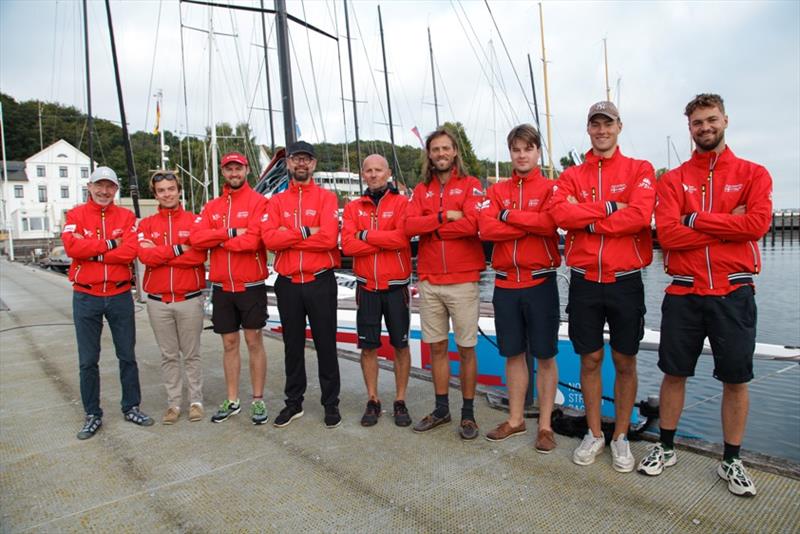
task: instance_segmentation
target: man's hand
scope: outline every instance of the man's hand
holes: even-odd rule
[[[746,214],[746,206],[744,205],[738,205],[740,206],[736,206],[732,211],[731,214],[736,215],[742,215]]]
[[[146,239],[142,239],[144,240],[139,241],[139,245],[143,248],[155,248],[156,244],[150,240]]]
[[[446,213],[446,217],[447,221],[451,222],[456,221],[460,219],[464,216],[462,211],[454,210],[448,210]]]
[[[320,227],[309,227],[309,236],[311,236],[319,232],[320,231]]]
[[[617,201],[616,204],[617,210],[623,209],[629,206],[628,205],[628,204],[624,202]]]
[[[288,229],[288,228],[284,226],[281,226],[276,230],[281,231],[287,231]]]
[[[72,234],[75,239],[84,239],[84,237],[83,235],[79,233],[73,232],[73,234]]]
[[[237,237],[243,235],[247,232],[247,228],[236,228],[236,235]]]
[[[568,202],[572,204],[577,204],[578,202],[577,198],[571,195],[567,197]]]

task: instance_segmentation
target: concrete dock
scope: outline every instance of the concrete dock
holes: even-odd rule
[[[800,480],[751,469],[759,494],[753,499],[733,497],[715,471],[718,460],[681,450],[677,464],[658,477],[615,473],[608,448],[593,466],[579,467],[570,460],[578,440],[557,435],[558,449],[548,456],[534,452],[535,420],[526,435],[501,443],[460,441],[455,423],[422,436],[394,425],[388,413],[371,429],[359,425],[366,398],[359,364],[342,358],[341,428],[324,428],[313,350],[307,350],[309,377],[304,416],[284,429],[252,425],[246,410],[224,423],[190,422],[184,416],[174,427],[159,424],[167,400],[160,376],[160,356],[142,304],[137,306],[137,350],[143,398],[142,409],[156,418],[156,425],[144,429],[124,421],[119,411],[120,387],[110,334],[105,328],[101,361],[103,429],[91,440],[79,441],[75,436],[83,421],[69,282],[62,276],[2,260],[0,270],[0,531],[8,532],[510,532],[800,532]],[[206,411],[208,416],[224,396],[220,339],[210,331],[203,332]],[[283,346],[279,339],[267,337],[268,367],[266,399],[271,420],[283,406]],[[411,378],[407,402],[415,422],[432,408],[433,394],[429,381]],[[482,398],[475,401],[482,435],[505,418]],[[381,371],[380,389],[385,409],[391,409],[394,380],[390,372]],[[249,379],[245,355],[240,390],[243,401],[249,400]],[[633,453],[639,460],[648,444],[632,443]],[[461,396],[451,391],[451,407],[457,415]]]

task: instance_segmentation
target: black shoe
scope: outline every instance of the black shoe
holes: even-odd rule
[[[273,427],[282,428],[288,426],[292,421],[303,416],[304,412],[301,406],[293,405],[286,405],[275,419],[273,423]]]
[[[366,409],[361,419],[361,425],[366,427],[373,426],[377,423],[382,411],[381,405],[379,401],[370,400],[367,404]]]
[[[145,413],[141,412],[138,406],[135,406],[128,411],[124,413],[125,420],[133,423],[140,426],[151,426],[154,424],[154,420],[149,416]]]
[[[409,414],[408,410],[404,401],[394,401],[394,421],[397,426],[404,427],[411,426],[412,420]]]
[[[85,422],[81,430],[78,432],[77,437],[80,440],[85,440],[93,437],[102,425],[102,420],[100,416],[94,415],[86,415]]]
[[[339,411],[338,406],[329,406],[325,408],[325,412],[324,423],[327,428],[335,428],[341,425],[341,416]]]

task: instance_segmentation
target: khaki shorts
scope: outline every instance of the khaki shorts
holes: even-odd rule
[[[456,344],[461,347],[473,347],[477,345],[477,334],[480,304],[478,282],[472,282],[448,285],[431,284],[427,281],[421,281],[418,286],[420,297],[420,309],[422,337],[424,342],[429,343],[439,342],[448,339],[451,318]]]

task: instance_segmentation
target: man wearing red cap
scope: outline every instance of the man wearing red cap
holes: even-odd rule
[[[251,407],[252,424],[261,425],[268,419],[263,393],[266,376],[266,356],[261,333],[267,318],[267,302],[265,280],[267,276],[266,253],[260,238],[260,224],[268,201],[249,187],[247,180],[248,164],[244,155],[234,152],[225,155],[220,164],[225,183],[222,195],[210,201],[196,220],[190,235],[190,246],[210,250],[210,279],[212,283],[213,325],[214,331],[222,336],[224,353],[223,364],[228,396],[210,421],[218,423],[241,411],[239,398],[240,342],[239,328],[243,329],[248,350],[253,399]]]
[[[579,465],[590,465],[606,445],[601,429],[601,368],[604,355],[604,324],[609,324],[611,352],[616,372],[615,385],[615,426],[611,447],[614,470],[627,473],[634,469],[635,461],[626,438],[637,389],[636,356],[644,330],[645,304],[641,270],[652,262],[651,222],[655,198],[655,172],[650,162],[626,157],[620,152],[617,142],[622,126],[618,110],[612,102],[602,101],[591,106],[587,119],[587,131],[592,146],[583,163],[566,169],[555,187],[550,213],[557,224],[568,231],[565,248],[565,260],[571,269],[568,309],[570,338],[576,353],[581,355],[581,390],[584,398],[588,432],[573,454],[573,461]]]

